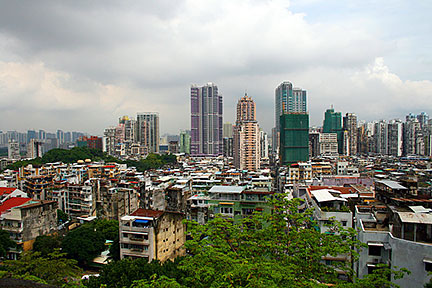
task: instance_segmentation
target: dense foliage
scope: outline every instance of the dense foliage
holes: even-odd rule
[[[16,247],[16,243],[12,240],[10,238],[9,232],[8,232],[4,230],[0,229],[0,257],[5,257],[8,249]]]
[[[77,261],[75,260],[66,258],[64,253],[60,253],[58,249],[53,252],[43,257],[40,252],[24,252],[21,256],[19,260],[10,260],[4,261],[2,268],[8,273],[7,277],[28,279],[43,283],[52,284],[52,285],[68,287],[68,283],[72,285],[73,279],[79,279],[81,273],[81,269],[77,265]]]
[[[33,251],[38,252],[40,252],[42,257],[46,257],[51,253],[52,253],[53,249],[60,248],[61,248],[61,240],[59,236],[54,235],[54,236],[47,235],[43,235],[37,237],[33,245]]]
[[[61,224],[67,222],[69,219],[69,215],[64,212],[60,209],[57,209],[57,218],[58,224]]]
[[[69,232],[62,241],[62,250],[71,258],[77,260],[80,265],[89,265],[93,259],[106,249],[105,240],[116,240],[119,236],[119,232],[118,221],[114,220],[107,220],[97,220],[83,225]],[[114,242],[118,245],[118,241]]]
[[[179,268],[179,264],[182,258],[178,258],[175,262],[167,261],[163,263],[156,261],[152,261],[150,264],[145,258],[133,260],[127,259],[113,262],[103,267],[99,277],[91,277],[88,281],[84,281],[84,285],[89,288],[98,288],[104,285],[109,288],[114,288],[131,287],[134,283],[136,287],[155,287],[153,286],[138,286],[141,285],[151,285],[152,276],[163,277],[164,281],[168,279],[172,283],[179,285],[177,281],[181,282],[185,275]]]
[[[42,158],[37,158],[30,160],[18,161],[8,166],[7,169],[16,170],[21,167],[30,164],[37,166],[47,163],[61,162],[66,163],[74,163],[80,160],[90,159],[93,161],[100,161],[120,163],[136,167],[138,171],[142,172],[151,169],[157,169],[169,164],[176,164],[176,155],[167,155],[149,154],[146,158],[139,161],[127,160],[123,161],[111,156],[99,150],[87,148],[88,147],[76,147],[69,150],[57,148],[50,150],[44,154]]]
[[[123,162],[129,166],[133,166],[137,168],[138,171],[142,172],[151,169],[158,169],[166,165],[172,164],[170,165],[172,165],[177,163],[176,156],[171,154],[165,154],[161,155],[155,154],[149,154],[146,158],[139,161],[137,161],[127,160]]]
[[[335,287],[354,288],[378,287],[382,288],[397,287],[388,279],[402,277],[407,270],[392,271],[387,267],[382,267],[363,279],[358,279],[351,268],[351,260],[333,262],[332,266],[326,265],[322,259],[325,256],[335,256],[348,255],[354,262],[358,256],[356,251],[365,246],[356,240],[356,232],[352,229],[345,229],[335,222],[329,224],[330,233],[322,233],[317,230],[316,222],[312,220],[312,211],[298,212],[299,200],[288,201],[284,199],[273,200],[275,209],[273,214],[255,214],[238,222],[218,216],[204,225],[199,225],[195,222],[187,221],[189,238],[186,244],[187,256],[177,259],[175,264],[168,261],[161,265],[157,260],[149,264],[145,259],[116,261],[102,268],[100,277],[91,279],[84,284],[88,287],[93,288],[104,286],[109,287],[132,287],[136,288],[151,287],[177,288],[182,287],[327,287],[331,285]],[[343,281],[338,278],[339,271],[344,271],[350,281]]]
[[[100,272],[100,277],[92,277],[81,284],[89,288],[110,287],[130,287],[134,288],[155,287],[167,288],[196,287],[321,287],[358,288],[375,287],[383,288],[398,287],[388,279],[403,277],[407,271],[403,269],[394,271],[384,265],[363,279],[358,279],[352,269],[352,261],[356,261],[358,257],[357,251],[365,246],[356,239],[356,230],[346,229],[336,222],[328,224],[329,232],[325,233],[318,231],[316,222],[312,220],[312,210],[298,212],[300,200],[288,200],[282,198],[271,200],[274,210],[272,214],[256,213],[237,222],[218,216],[204,225],[191,221],[186,221],[189,235],[185,245],[187,256],[177,258],[175,262],[167,261],[163,263],[156,261],[149,263],[143,258],[134,260],[128,259],[114,261],[104,266]],[[51,253],[52,249],[59,246],[60,240],[54,236],[46,236],[38,237],[34,245],[36,252],[23,254],[19,261],[5,261],[2,271],[11,277],[26,277],[56,285],[64,284],[64,279],[77,276],[79,270],[77,264],[87,265],[106,248],[105,239],[114,240],[117,246],[111,251],[113,260],[118,258],[118,221],[110,220],[98,220],[85,224],[69,232],[61,242],[62,253],[57,250]],[[345,261],[335,261],[329,266],[322,260],[326,255],[343,259],[344,255],[350,257]],[[337,277],[342,270],[350,281],[342,281]]]

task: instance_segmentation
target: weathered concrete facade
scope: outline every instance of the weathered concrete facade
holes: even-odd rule
[[[185,242],[185,225],[183,224],[184,214],[176,212],[169,212],[141,209],[139,209],[130,215],[124,216],[120,219],[120,253],[121,259],[128,258],[146,258],[149,262],[155,259],[162,261],[173,260],[177,257],[186,254],[183,246]]]

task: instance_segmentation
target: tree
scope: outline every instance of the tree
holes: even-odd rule
[[[58,224],[61,224],[67,222],[69,219],[69,215],[62,211],[63,210],[57,209],[57,212]]]
[[[0,257],[5,257],[9,248],[13,248],[16,247],[16,243],[12,240],[10,238],[9,232],[8,232],[4,230],[0,229]]]
[[[348,255],[355,261],[358,256],[356,250],[361,249],[363,245],[356,239],[356,232],[352,229],[345,229],[335,222],[330,224],[330,233],[320,233],[316,228],[316,223],[312,219],[312,211],[308,210],[302,213],[298,212],[299,199],[288,201],[283,195],[279,199],[271,200],[274,210],[272,214],[256,213],[249,217],[237,222],[218,216],[204,225],[199,225],[195,222],[186,221],[191,238],[185,243],[189,255],[181,262],[180,267],[187,275],[183,282],[189,287],[324,287],[322,283],[331,284],[343,287],[367,287],[359,285],[368,281],[370,287],[392,287],[389,278],[379,279],[377,277],[364,280],[357,279],[352,271],[350,261],[342,261],[331,266],[324,264],[321,258],[328,256]],[[344,271],[356,285],[338,280],[338,271]],[[383,268],[384,273],[393,273],[387,269]]]
[[[119,237],[117,237],[113,242],[111,246],[110,247],[109,252],[109,256],[112,260],[116,261],[120,260],[120,248]]]
[[[185,287],[181,285],[174,279],[163,276],[157,277],[156,273],[150,278],[150,280],[138,280],[134,281],[131,287],[132,288],[180,288]]]
[[[363,279],[358,279],[351,268],[351,261],[343,261],[329,266],[322,262],[323,256],[333,256],[348,255],[354,262],[358,257],[356,251],[365,246],[356,240],[356,232],[352,229],[345,229],[337,222],[329,223],[330,233],[322,234],[316,228],[316,222],[312,220],[312,211],[298,212],[299,199],[290,201],[282,197],[271,201],[275,211],[271,214],[256,213],[238,222],[218,216],[203,226],[191,221],[186,221],[190,235],[186,243],[187,257],[177,258],[175,262],[167,261],[162,264],[158,261],[147,263],[146,259],[130,260],[126,259],[111,263],[103,267],[99,277],[93,277],[83,284],[90,288],[107,287],[131,287],[135,288],[154,287],[176,288],[183,287],[325,287],[331,285],[335,287],[352,288],[378,287],[380,288],[395,287],[388,279],[402,277],[406,273],[405,269],[393,271],[386,267],[382,267]],[[348,282],[338,279],[338,271],[344,271],[352,281]]]
[[[61,248],[61,241],[59,237],[59,236],[42,235],[37,237],[33,245],[33,250],[36,252],[40,252],[42,257],[47,257],[54,249],[58,249]]]
[[[149,263],[147,259],[142,258],[138,259],[125,259],[118,261],[112,262],[104,266],[100,272],[100,277],[92,277],[88,280],[84,281],[84,285],[89,288],[98,288],[105,284],[107,288],[117,288],[130,287],[136,281],[141,280],[138,285],[147,285],[158,277],[164,277],[163,279],[171,282],[176,281],[182,281],[184,278],[184,273],[179,268],[179,263],[182,258],[178,258],[175,262],[167,261],[163,263],[156,260]],[[168,287],[176,287],[174,286],[165,286]]]
[[[115,242],[111,245],[119,245],[119,222],[115,220],[99,219],[85,224],[71,231],[67,234],[62,242],[62,249],[72,258],[78,260],[80,265],[87,265],[106,248],[105,244],[105,240],[112,240]],[[119,247],[115,247],[111,249],[115,254],[116,248],[119,252]]]
[[[429,282],[424,285],[424,288],[432,288],[432,276],[429,281]],[[430,272],[429,275],[431,274]]]
[[[77,265],[77,261],[65,258],[66,254],[59,252],[59,249],[56,249],[45,257],[42,256],[40,252],[24,252],[18,260],[8,260],[3,263],[12,278],[20,278],[37,280],[38,278],[49,284],[56,285],[65,285],[67,280],[71,280],[74,278],[79,277],[81,271]]]
[[[119,223],[117,220],[99,219],[86,224],[84,224],[91,227],[96,231],[102,232],[101,233],[105,240],[114,240],[118,238],[119,236]]]
[[[71,231],[67,234],[62,242],[62,248],[65,253],[71,258],[77,260],[80,265],[87,265],[98,255],[105,249],[105,240],[102,232],[96,230],[92,227],[88,225],[84,225]]]
[[[39,157],[34,159],[14,162],[14,163],[7,166],[7,169],[15,170],[23,166],[30,164],[34,165],[39,166],[45,163],[59,162],[68,163],[73,163],[79,160],[89,159],[94,160],[103,160],[107,162],[121,162],[120,160],[108,155],[105,153],[99,150],[86,147],[75,147],[69,150],[57,148],[50,150],[42,156],[42,158]]]

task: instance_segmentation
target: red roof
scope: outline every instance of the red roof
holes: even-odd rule
[[[104,166],[102,167],[104,168],[116,168],[116,165],[106,165]]]
[[[139,208],[141,209],[138,209],[130,215],[134,216],[151,217],[157,218],[161,216],[164,212],[165,211],[150,210]]]
[[[13,197],[3,202],[0,206],[0,214],[2,214],[6,211],[14,207],[20,206],[29,201],[33,199],[31,198],[17,197]]]
[[[1,187],[0,188],[0,196],[4,195],[5,194],[9,194],[16,190],[17,188]]]

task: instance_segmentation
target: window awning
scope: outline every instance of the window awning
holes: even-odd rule
[[[145,224],[149,222],[148,220],[138,219],[134,220],[134,223],[141,223]]]
[[[367,242],[368,246],[375,246],[384,247],[384,244],[380,242],[368,242],[368,244]]]
[[[367,267],[376,267],[376,264],[367,263]]]
[[[146,232],[142,232],[128,231],[122,231],[122,233],[132,234],[133,236],[133,234],[142,235],[148,235],[148,233]]]
[[[432,258],[424,258],[423,261],[425,263],[427,263],[432,264]]]
[[[220,205],[234,205],[234,203],[232,202],[219,202]]]

